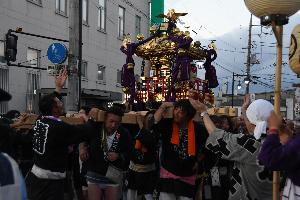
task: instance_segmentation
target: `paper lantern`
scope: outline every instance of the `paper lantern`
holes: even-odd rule
[[[294,72],[299,75],[300,73],[300,24],[293,29],[291,36],[291,43],[289,51],[289,63],[292,70]]]
[[[283,25],[288,23],[288,17],[296,13],[300,8],[300,1],[298,0],[244,0],[245,3],[250,12],[254,15],[260,18],[263,25],[267,25],[268,24],[272,21],[276,21],[278,24]]]

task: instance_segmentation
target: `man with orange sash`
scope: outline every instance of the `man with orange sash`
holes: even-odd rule
[[[188,100],[180,100],[174,103],[173,117],[172,119],[162,119],[163,113],[168,107],[173,106],[173,104],[168,102],[163,103],[154,115],[155,123],[156,123],[155,128],[156,133],[161,135],[162,143],[162,151],[160,157],[161,162],[160,171],[160,199],[167,200],[172,199],[185,200],[189,200],[193,199],[195,192],[196,171],[198,158],[205,148],[205,142],[208,134],[204,126],[197,122],[193,121],[193,118],[196,112]]]

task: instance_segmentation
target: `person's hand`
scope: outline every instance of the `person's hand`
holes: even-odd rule
[[[63,87],[65,83],[68,76],[66,66],[65,68],[60,70],[59,74],[55,77],[55,83],[56,91],[59,92],[60,92],[60,91]]]
[[[190,97],[189,100],[194,109],[199,113],[201,113],[207,111],[207,106],[199,101],[200,100],[196,100]]]
[[[85,161],[89,158],[89,156],[88,152],[87,147],[82,145],[81,147],[80,145],[79,152],[79,156],[80,160],[84,162]]]
[[[20,118],[16,118],[18,119],[14,122],[16,123],[20,123],[19,124],[25,123],[25,122],[30,116],[30,114],[26,113],[22,113],[19,117]]]
[[[293,136],[293,132],[285,125],[282,125],[280,128],[279,132],[279,136],[281,144],[286,144],[291,137]]]
[[[165,110],[168,108],[173,106],[173,102],[163,102],[160,107],[161,108]]]
[[[198,98],[199,100],[199,94],[196,90],[192,89],[189,89],[188,94],[189,98],[197,100]]]
[[[250,96],[251,95],[247,94],[244,96],[244,99],[242,107],[243,110],[247,110],[247,109],[251,103]]]
[[[107,155],[107,159],[112,162],[118,159],[119,155],[118,153],[112,152],[108,152]]]
[[[12,124],[10,124],[10,127],[13,128],[17,128],[25,124],[26,124],[26,122],[32,114],[24,113],[22,113],[16,121]]]
[[[82,113],[77,113],[79,114],[75,114],[74,117],[76,118],[80,118],[84,120],[85,123],[86,121],[87,123],[88,119],[87,115],[86,115]]]
[[[280,128],[282,124],[282,120],[280,116],[278,116],[273,110],[269,118],[268,119],[268,125],[269,129],[275,129],[279,130],[279,128]]]
[[[97,120],[98,119],[99,109],[97,108],[92,108],[88,114],[88,117],[94,120]]]

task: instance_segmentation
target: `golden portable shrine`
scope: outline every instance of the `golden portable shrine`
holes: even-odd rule
[[[200,41],[193,41],[188,31],[181,31],[176,25],[180,16],[184,16],[188,13],[176,13],[173,8],[165,15],[161,15],[157,17],[165,18],[165,22],[154,26],[150,27],[150,37],[146,39],[141,34],[137,36],[137,43],[132,42],[129,35],[125,36],[123,43],[120,50],[126,55],[126,62],[122,68],[121,84],[124,88],[125,98],[127,102],[131,105],[135,103],[153,101],[174,101],[180,99],[187,99],[189,90],[194,88],[194,98],[198,99],[203,102],[210,104],[214,104],[214,97],[211,89],[218,86],[218,82],[215,68],[210,64],[216,59],[217,55],[213,42],[206,48],[202,47]],[[141,70],[140,80],[136,80],[134,71],[135,65],[133,54],[143,59]],[[196,63],[200,61],[204,62],[203,66],[205,70],[205,80],[197,78],[197,67]],[[145,60],[149,61],[149,72],[145,73]],[[149,76],[145,76],[145,74],[150,74]]]

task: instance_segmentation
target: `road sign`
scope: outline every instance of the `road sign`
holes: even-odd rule
[[[60,43],[52,43],[48,48],[47,52],[47,56],[49,60],[50,61],[54,64],[59,64],[63,63],[66,59],[68,54],[68,51],[65,45]]]

